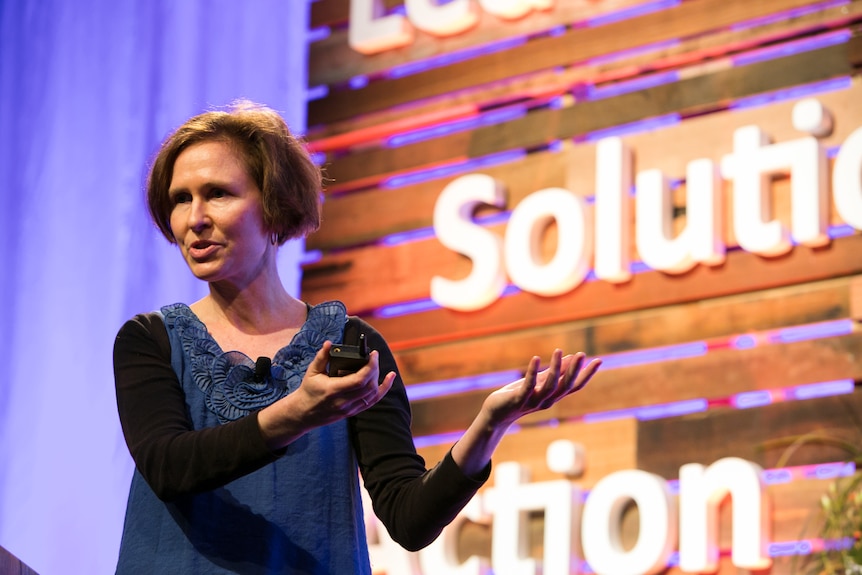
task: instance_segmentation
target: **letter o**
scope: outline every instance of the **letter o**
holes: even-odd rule
[[[584,555],[591,568],[600,575],[640,575],[657,573],[665,570],[677,538],[676,506],[668,488],[666,480],[654,474],[638,470],[627,470],[614,473],[604,478],[592,489],[583,509],[581,530]],[[639,537],[635,546],[627,551],[623,548],[620,526],[622,514],[626,505],[631,499],[637,504],[639,512]]]
[[[571,290],[584,280],[589,270],[592,253],[592,219],[588,208],[581,197],[563,188],[547,188],[530,194],[514,209],[506,229],[504,247],[506,269],[512,282],[524,291],[546,296],[560,295]],[[543,232],[552,219],[557,221],[558,237],[556,253],[549,263],[538,262]]]

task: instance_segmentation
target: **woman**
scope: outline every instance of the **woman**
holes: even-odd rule
[[[276,268],[277,246],[317,229],[322,175],[277,112],[243,101],[227,111],[206,112],[189,120],[165,141],[151,169],[147,189],[151,216],[167,239],[176,244],[194,276],[209,283],[209,295],[190,305],[176,304],[133,318],[120,329],[113,354],[119,416],[136,469],[132,480],[117,573],[292,573],[325,574],[370,573],[359,489],[359,472],[378,516],[398,543],[414,551],[432,542],[489,477],[491,455],[509,426],[522,415],[548,407],[585,385],[598,368],[598,359],[584,367],[584,355],[552,354],[549,367],[538,373],[539,357],[530,360],[524,378],[488,395],[472,424],[441,462],[428,471],[412,443],[408,400],[393,357],[381,335],[361,319],[348,317],[340,301],[310,306],[291,296],[283,287]],[[341,342],[364,333],[371,352],[365,366],[343,377],[328,377],[327,366],[332,342]]]

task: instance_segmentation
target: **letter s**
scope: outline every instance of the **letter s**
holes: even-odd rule
[[[505,192],[501,184],[488,175],[471,174],[454,179],[442,191],[435,205],[433,222],[435,235],[444,246],[471,259],[473,263],[472,271],[467,277],[460,280],[451,280],[438,276],[432,278],[430,288],[432,300],[440,306],[461,311],[472,311],[486,307],[500,297],[506,285],[505,271],[502,256],[502,239],[492,232],[477,225],[471,219],[477,205],[486,204],[501,207],[505,205]]]

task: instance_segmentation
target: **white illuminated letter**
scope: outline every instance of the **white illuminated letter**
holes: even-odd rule
[[[665,175],[658,169],[648,170],[638,174],[636,192],[636,244],[639,255],[644,263],[651,268],[672,273],[681,273],[689,270],[698,262],[716,265],[724,261],[725,247],[720,238],[721,228],[721,206],[717,173],[713,164],[708,158],[689,163],[687,169],[686,208],[686,226],[675,238],[673,229],[674,211],[671,187]]]
[[[586,205],[578,195],[561,188],[548,188],[530,194],[513,211],[506,230],[504,251],[507,271],[513,283],[523,290],[540,295],[551,296],[566,293],[581,283],[588,273],[592,254],[592,221]],[[557,221],[557,246],[555,256],[547,263],[541,264],[541,246],[543,233],[552,219]]]
[[[714,162],[708,159],[699,159],[688,163],[686,178],[687,185],[686,206],[688,240],[693,258],[698,262],[713,266],[719,265],[726,260],[726,245],[722,238],[724,223],[724,203],[721,191],[722,187],[718,169]]]
[[[836,210],[843,221],[858,230],[862,230],[862,128],[856,128],[845,141],[839,151],[834,164],[833,173],[833,193]]]
[[[718,569],[718,515],[720,503],[730,494],[732,502],[732,562],[737,568],[757,570],[771,567],[771,559],[768,554],[768,545],[771,538],[769,504],[762,478],[762,469],[756,464],[737,458],[724,458],[707,467],[697,464],[689,464],[681,466],[679,476],[680,538],[680,570],[693,573],[714,572]]]
[[[596,158],[595,233],[595,274],[597,278],[614,283],[626,282],[631,278],[630,263],[630,249],[631,205],[630,192],[632,184],[631,152],[625,146],[620,138],[608,138],[599,141],[596,147]]]
[[[740,247],[748,251],[765,255],[777,255],[785,253],[791,249],[788,232],[779,220],[771,220],[771,204],[768,193],[771,175],[760,166],[758,153],[769,143],[766,135],[758,126],[747,126],[736,130],[734,134],[734,153],[724,158],[722,164],[723,177],[734,180],[733,203],[733,217],[735,234]]]
[[[430,287],[431,299],[440,306],[461,311],[470,311],[480,309],[491,304],[502,294],[506,281],[502,258],[502,238],[472,222],[472,215],[478,205],[485,204],[501,207],[505,204],[504,189],[492,177],[480,174],[471,174],[454,179],[442,191],[435,205],[433,222],[435,235],[444,246],[472,259],[473,267],[469,276],[460,280],[451,280],[438,276],[432,278]]]
[[[512,20],[518,19],[524,17],[533,9],[540,10],[548,10],[554,6],[556,0],[478,0],[481,7],[487,12],[503,19]]]
[[[463,526],[469,522],[481,523],[485,524],[490,523],[491,518],[484,513],[481,508],[482,496],[476,496],[470,501],[450,524],[444,528],[440,536],[431,544],[419,552],[420,563],[423,574],[429,575],[436,574],[457,575],[482,575],[488,573],[490,569],[490,564],[486,559],[474,556],[461,563],[458,558],[458,544]],[[391,573],[401,573],[395,571]]]
[[[677,534],[676,507],[666,481],[657,475],[638,470],[629,470],[614,473],[602,479],[591,491],[584,505],[581,530],[583,550],[587,562],[598,575],[644,575],[658,573],[665,570],[674,547]],[[637,505],[639,514],[639,532],[637,544],[627,551],[623,545],[621,531],[621,519],[626,506],[631,500]]]
[[[492,550],[492,567],[495,575],[534,575],[539,572],[539,562],[529,557],[528,520],[530,511],[544,511],[543,561],[541,571],[543,575],[570,575],[573,560],[572,556],[577,535],[576,513],[580,499],[580,490],[568,480],[530,483],[526,468],[515,462],[506,462],[498,465],[494,477],[494,487],[486,493],[486,506],[493,515]]]
[[[781,222],[772,218],[769,191],[771,175],[778,173],[789,173],[791,177],[791,230],[794,241],[809,246],[822,246],[829,242],[827,231],[828,205],[828,165],[825,150],[815,137],[810,136],[778,144],[770,144],[767,135],[757,126],[747,126],[734,131],[734,153],[724,158],[722,164],[723,175],[734,181],[734,229],[740,246],[745,250],[768,256],[780,255],[790,250],[792,245],[788,231]]]
[[[348,38],[349,46],[358,52],[368,55],[403,46],[411,43],[414,37],[413,30],[409,22],[403,16],[396,14],[384,15],[385,7],[382,0],[350,0],[350,8]]]
[[[477,23],[479,18],[478,10],[471,0],[452,0],[448,3],[439,5],[432,0],[404,0],[408,19],[416,28],[437,36],[450,36],[466,31]]]

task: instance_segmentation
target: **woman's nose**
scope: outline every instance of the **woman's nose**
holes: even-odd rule
[[[211,222],[208,213],[206,202],[196,199],[192,199],[189,214],[189,220],[188,224],[190,228],[197,232],[209,226]]]

